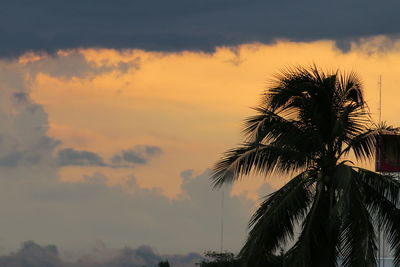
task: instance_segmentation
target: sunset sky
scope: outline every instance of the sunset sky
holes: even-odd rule
[[[400,125],[398,97],[400,78],[399,2],[393,0],[379,6],[377,1],[332,2],[320,1],[297,2],[293,1],[197,0],[136,0],[30,1],[0,2],[0,189],[0,254],[7,254],[18,249],[23,241],[31,240],[42,245],[55,244],[65,257],[78,257],[90,253],[100,246],[103,250],[148,245],[161,254],[202,253],[206,250],[220,250],[221,191],[212,190],[209,175],[210,169],[226,150],[241,142],[240,132],[243,119],[250,115],[273,75],[287,67],[299,65],[308,66],[315,64],[325,70],[356,71],[363,82],[366,96],[373,119],[377,120],[378,102],[378,78],[382,77],[382,118],[390,124]],[[224,249],[234,252],[239,250],[246,236],[246,225],[260,198],[278,188],[287,181],[287,177],[249,177],[225,190],[224,229]]]

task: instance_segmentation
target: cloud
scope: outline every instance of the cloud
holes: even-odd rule
[[[48,117],[42,106],[37,104],[31,99],[21,71],[12,64],[4,65],[0,64],[0,125],[0,168],[13,168],[21,166],[41,166],[51,164],[53,150],[61,143],[59,140],[52,138],[47,135],[48,123]]]
[[[31,99],[26,73],[36,74],[42,72],[56,77],[67,78],[89,75],[96,75],[101,73],[115,70],[126,71],[130,68],[138,68],[140,59],[134,58],[125,62],[120,61],[112,63],[105,61],[99,65],[85,59],[83,55],[76,51],[70,51],[54,56],[45,55],[39,59],[26,62],[22,65],[15,64],[15,61],[0,61],[0,125],[0,168],[17,168],[21,166],[39,166],[45,168],[54,168],[68,166],[88,166],[132,168],[132,164],[145,164],[151,158],[163,152],[160,147],[148,145],[137,145],[132,149],[124,150],[114,155],[111,163],[106,163],[97,152],[67,148],[54,152],[61,144],[60,140],[48,136],[48,114],[41,105]]]
[[[150,156],[154,156],[159,154],[162,153],[162,149],[161,148],[157,146],[141,145],[142,146],[137,146],[136,149],[140,151],[143,151],[144,154]]]
[[[156,156],[162,153],[162,149],[161,148],[157,146],[143,145],[138,145],[133,148],[134,149],[124,150],[120,151],[122,152],[117,153],[113,156],[111,160],[114,167],[121,167],[128,166],[134,164],[145,164],[147,163],[149,158]]]
[[[102,157],[96,153],[95,152],[85,151],[76,150],[71,148],[67,148],[58,152],[58,158],[60,166],[107,166],[103,161]]]
[[[49,160],[51,157],[51,151],[60,144],[60,141],[54,139],[46,136],[42,136],[37,142],[37,143],[23,150],[24,149],[13,151],[0,157],[0,167],[4,167],[13,168],[23,165],[39,165],[44,159],[48,159],[46,164],[51,164]]]
[[[15,92],[13,95],[18,102],[27,102],[28,100],[28,94],[25,92]]]
[[[65,250],[72,250],[79,254],[94,240],[104,240],[112,247],[130,246],[135,247],[145,244],[150,244],[164,253],[185,253],[191,251],[202,252],[212,249],[219,249],[220,224],[221,214],[220,206],[221,200],[221,192],[211,190],[208,171],[197,174],[193,171],[187,171],[182,174],[182,192],[175,200],[164,196],[161,189],[143,189],[132,176],[130,186],[133,190],[128,191],[119,187],[109,187],[100,179],[91,182],[73,183],[60,183],[51,179],[37,179],[42,174],[33,172],[29,179],[12,179],[22,174],[20,168],[18,173],[8,173],[8,179],[0,179],[0,206],[3,216],[2,226],[8,230],[3,233],[1,241],[9,249],[17,242],[31,239],[41,243],[49,243],[56,244]],[[224,249],[237,252],[243,243],[246,235],[246,227],[254,202],[243,196],[230,196],[230,188],[226,188],[224,208],[225,228]]]
[[[28,54],[20,60],[28,72],[33,76],[39,73],[44,73],[52,77],[71,79],[72,78],[83,78],[94,77],[101,74],[114,71],[118,71],[124,73],[131,69],[135,69],[136,70],[140,68],[140,57],[111,64],[110,62],[104,61],[99,64],[97,64],[86,59],[83,54],[76,50],[72,50],[70,51],[64,51],[53,55],[43,54],[38,54],[35,58],[31,59],[29,56],[34,56]]]
[[[137,164],[147,164],[149,159],[162,153],[162,149],[158,146],[144,145],[136,145],[133,149],[123,150],[120,152],[113,155],[111,159],[111,163],[104,162],[102,157],[98,153],[82,150],[76,150],[72,148],[66,148],[58,151],[58,162],[59,166],[93,166],[117,168],[127,168],[132,167]],[[14,153],[4,158],[0,158],[0,166],[5,165],[9,165],[16,166],[15,162],[19,160],[20,154]]]
[[[60,267],[119,267],[128,266],[132,267],[155,266],[161,261],[168,260],[172,266],[179,267],[191,267],[203,259],[198,253],[189,253],[185,255],[161,255],[151,247],[147,246],[140,246],[135,249],[127,247],[117,250],[113,250],[103,247],[97,253],[109,254],[99,261],[90,255],[86,255],[75,260],[67,259],[63,259],[59,252],[57,247],[53,245],[42,246],[32,241],[26,241],[18,251],[8,255],[0,256],[0,266],[27,267],[41,267],[45,266]]]
[[[119,154],[113,156],[112,161],[115,164],[120,164],[124,161],[126,162],[140,164],[144,164],[148,161],[145,159],[136,152],[137,151],[131,150],[125,150],[127,151],[123,151]]]
[[[14,152],[9,154],[8,154],[0,158],[0,166],[3,167],[16,167],[21,159],[22,159],[23,155],[23,153],[21,152]]]
[[[63,267],[65,266],[62,261],[59,257],[57,248],[55,246],[51,245],[43,247],[37,244],[32,241],[24,242],[21,248],[18,252],[5,256],[0,256],[0,265],[3,266],[28,267],[26,266],[35,267],[46,266]]]
[[[376,1],[336,1],[331,3],[315,0],[304,2],[284,1],[210,0],[197,1],[175,0],[126,1],[122,0],[88,0],[84,1],[44,0],[30,6],[29,0],[21,1],[1,1],[0,8],[4,13],[0,19],[0,25],[8,25],[0,29],[1,41],[0,46],[1,56],[16,56],[28,51],[43,51],[52,52],[62,49],[97,47],[121,49],[137,48],[147,50],[170,51],[195,50],[211,51],[217,46],[232,46],[252,42],[268,43],[277,39],[304,40],[330,39],[345,40],[381,34],[398,35],[400,19],[396,11],[400,9],[399,1],[388,1],[383,5]]]
[[[133,177],[132,173],[126,177],[128,189],[117,186],[111,187],[105,183],[109,179],[97,168],[94,179],[86,178],[82,183],[63,183],[57,180],[61,167],[75,165],[107,168],[116,165],[94,151],[68,147],[59,148],[62,142],[48,135],[48,117],[45,109],[33,101],[20,69],[11,65],[2,66],[0,61],[0,89],[0,185],[0,208],[2,212],[4,232],[0,240],[2,248],[9,251],[25,240],[34,240],[43,244],[55,244],[64,250],[73,250],[78,254],[90,245],[93,240],[104,240],[112,247],[130,246],[135,247],[145,244],[149,244],[169,254],[193,251],[201,252],[219,247],[219,232],[220,212],[219,205],[221,193],[210,189],[209,172],[199,173],[188,171],[182,173],[182,193],[172,199],[165,196],[162,188],[148,189],[142,187]],[[234,251],[239,249],[245,236],[249,210],[254,203],[243,196],[231,196],[226,193],[226,249]],[[121,155],[121,160],[118,166],[139,164],[138,159],[147,162],[163,153],[162,147],[146,144],[122,150],[114,155]],[[41,257],[32,258],[33,262],[48,254],[55,259],[54,253],[42,247]],[[19,256],[28,255],[28,251],[41,250],[32,245],[32,249],[25,248]],[[162,179],[170,179],[170,174],[166,174]],[[83,172],[78,175],[92,175]],[[192,258],[188,256],[186,261],[190,262]]]
[[[257,193],[260,199],[263,199],[273,192],[275,191],[270,184],[266,183],[265,183],[260,187],[258,188]]]

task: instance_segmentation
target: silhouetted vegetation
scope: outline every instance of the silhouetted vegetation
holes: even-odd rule
[[[160,263],[159,261],[158,267],[170,267],[170,265],[168,261],[161,261]]]
[[[244,265],[251,265],[251,263],[247,261],[243,261],[232,253],[228,252],[219,253],[214,251],[207,251],[205,254],[206,259],[197,264],[198,266],[203,267],[241,267]],[[272,255],[266,256],[263,260],[263,266],[274,267],[283,267],[284,257],[283,253],[277,255]],[[258,265],[253,265],[256,266]]]
[[[240,260],[235,257],[233,253],[227,252],[220,253],[213,251],[206,251],[205,254],[206,259],[202,261],[198,264],[200,267],[239,267],[240,265]]]
[[[245,137],[243,144],[226,152],[223,158],[216,164],[212,178],[215,186],[234,182],[244,175],[254,173],[277,176],[295,175],[287,184],[275,192],[267,196],[253,216],[250,222],[251,229],[247,240],[239,255],[245,265],[250,267],[263,266],[272,266],[270,262],[286,266],[307,267],[335,267],[340,257],[343,266],[376,266],[377,240],[377,221],[380,221],[384,235],[394,254],[395,266],[400,266],[400,183],[393,176],[380,174],[354,165],[348,158],[350,153],[358,160],[368,160],[373,159],[377,140],[382,134],[399,134],[399,129],[381,124],[377,125],[372,122],[364,97],[361,83],[356,74],[335,72],[326,73],[314,67],[308,68],[298,67],[284,71],[275,78],[263,95],[259,106],[255,108],[257,114],[247,119],[243,130]],[[290,241],[295,243],[284,255],[272,256],[279,248],[288,246]],[[301,233],[296,236],[294,227],[301,225]]]

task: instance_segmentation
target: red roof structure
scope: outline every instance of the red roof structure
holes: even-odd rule
[[[376,153],[376,171],[379,172],[391,173],[394,172],[400,172],[400,156],[397,151],[400,146],[400,135],[384,135],[379,136],[377,140]]]

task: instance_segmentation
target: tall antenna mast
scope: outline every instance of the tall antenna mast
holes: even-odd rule
[[[381,123],[382,107],[382,75],[379,75],[378,85],[379,87],[379,104],[378,113],[379,117],[378,122]]]
[[[379,218],[378,225],[378,266],[380,266],[384,267],[385,265],[385,248],[384,241],[381,237],[381,221]],[[382,75],[379,75],[378,85],[379,89],[379,98],[378,117],[378,123],[380,124],[382,121]],[[379,157],[378,161],[380,166],[380,152]],[[382,246],[382,251],[381,249]],[[381,264],[382,261],[382,266]]]
[[[222,255],[223,251],[223,247],[224,229],[224,187],[222,187],[221,190],[221,227],[220,232],[221,230],[220,237],[220,252]]]

